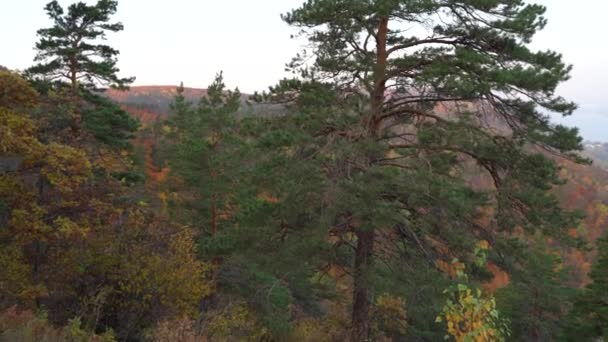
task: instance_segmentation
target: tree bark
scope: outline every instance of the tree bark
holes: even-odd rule
[[[369,315],[370,309],[370,273],[372,265],[372,261],[374,244],[374,234],[373,230],[363,230],[356,233],[358,239],[355,258],[353,293],[352,328],[351,340],[355,342],[370,341],[370,319]]]
[[[370,133],[374,136],[378,136],[380,133],[382,110],[384,103],[386,88],[386,70],[388,58],[387,48],[388,28],[388,17],[380,17],[376,39],[376,63],[374,73],[374,91],[372,95],[372,109],[370,127]]]
[[[79,72],[77,56],[78,47],[82,38],[81,39],[80,34],[77,39],[72,42],[72,47],[73,51],[71,53],[69,57],[69,73],[72,91],[74,95],[78,95],[78,72]]]
[[[356,231],[357,243],[355,254],[355,262],[353,292],[352,325],[351,340],[355,342],[370,341],[371,336],[370,331],[370,301],[371,293],[370,274],[373,264],[373,252],[375,240],[374,233],[374,229],[369,229]],[[386,88],[386,70],[388,57],[387,50],[388,24],[389,20],[388,17],[380,17],[376,37],[376,60],[374,76],[374,91],[371,95],[371,114],[368,128],[370,137],[378,138],[381,134],[381,120]],[[371,155],[370,160],[375,159]]]

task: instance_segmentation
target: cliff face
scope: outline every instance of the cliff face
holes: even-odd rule
[[[594,165],[595,165],[608,171],[608,143],[592,142],[585,142],[585,155],[594,160]]]

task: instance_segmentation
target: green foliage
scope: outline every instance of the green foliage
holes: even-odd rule
[[[286,277],[283,279],[277,278],[271,273],[265,270],[255,269],[256,265],[249,261],[247,264],[237,265],[233,264],[225,265],[219,277],[226,277],[228,281],[224,281],[220,283],[224,292],[237,294],[247,301],[247,306],[252,309],[252,313],[256,316],[262,325],[268,329],[276,336],[285,336],[290,330],[290,322],[289,322],[291,307],[294,303],[294,299],[291,292],[288,284],[290,279]],[[237,271],[243,272],[237,276],[233,273]]]
[[[240,93],[226,90],[220,73],[205,95],[195,107],[186,101],[180,89],[173,105],[174,114],[170,119],[167,140],[170,152],[169,165],[175,178],[180,180],[171,191],[177,195],[173,205],[175,218],[196,228],[200,233],[200,253],[202,258],[217,263],[216,277],[221,293],[216,295],[220,298],[236,295],[244,301],[263,326],[279,336],[285,336],[290,329],[290,313],[295,302],[314,303],[314,296],[311,292],[309,279],[315,268],[308,266],[294,268],[295,259],[307,257],[311,252],[299,253],[293,250],[315,247],[307,240],[294,240],[288,247],[283,244],[275,229],[283,199],[275,197],[275,183],[266,177],[280,170],[269,170],[276,166],[291,168],[287,160],[279,161],[276,155],[265,155],[268,151],[260,146],[276,145],[282,138],[266,135],[265,123],[253,118],[237,118],[236,114],[240,106]]]
[[[375,262],[411,257],[407,250],[419,249],[423,258],[434,260],[466,255],[477,236],[491,235],[493,241],[509,235],[517,228],[523,228],[525,235],[543,234],[564,243],[570,242],[565,229],[576,225],[577,215],[562,210],[549,190],[561,183],[554,161],[534,151],[539,148],[580,161],[575,152],[582,148],[576,131],[553,125],[541,111],[546,110],[568,115],[576,108],[575,104],[554,95],[557,86],[568,79],[571,67],[563,62],[560,55],[552,51],[534,52],[527,47],[536,32],[545,26],[544,6],[526,4],[517,0],[475,1],[352,1],[310,0],[282,17],[288,24],[298,27],[311,44],[311,49],[295,58],[290,66],[299,79],[283,81],[258,98],[290,103],[295,111],[281,120],[293,122],[295,134],[308,136],[296,142],[292,150],[309,164],[317,163],[324,193],[315,226],[325,226],[330,233],[354,234],[354,259],[342,261],[353,271],[353,340],[369,340],[369,304],[380,280],[372,277]],[[492,187],[473,188],[467,182],[472,173],[481,173],[480,178],[490,180]],[[497,254],[525,258],[525,254],[497,246]],[[300,199],[295,201],[302,211],[317,209],[313,203]],[[477,224],[481,211],[490,216],[486,228]],[[405,32],[399,27],[417,27]]]
[[[71,319],[65,327],[54,327],[48,320],[44,313],[34,314],[30,311],[21,311],[13,307],[1,312],[0,313],[0,340],[7,341],[38,342],[38,341],[53,342],[111,342],[116,341],[113,332],[109,330],[103,334],[99,335],[83,330],[80,318]]]
[[[589,275],[591,279],[591,283],[585,288],[575,301],[574,306],[568,316],[568,320],[563,326],[564,340],[571,341],[579,340],[583,339],[588,340],[597,340],[608,339],[608,304],[607,300],[608,290],[608,237],[602,237],[597,242],[598,257]]]
[[[84,108],[82,115],[83,127],[87,130],[100,142],[114,148],[130,148],[130,139],[134,138],[134,134],[138,129],[140,125],[138,120],[134,118],[112,101],[100,95],[90,93],[86,93],[85,99],[86,99],[88,106]]]
[[[512,272],[510,283],[506,288],[499,290],[496,295],[498,304],[502,314],[511,321],[512,338],[519,341],[551,341],[558,340],[560,328],[568,320],[566,316],[569,304],[572,300],[575,290],[567,286],[569,274],[560,257],[541,240],[530,241],[530,251],[527,255],[527,259],[517,268]]]
[[[183,179],[186,185],[194,189],[197,200],[189,202],[193,209],[202,215],[190,222],[203,229],[207,234],[214,235],[219,231],[222,219],[229,217],[232,206],[232,189],[238,189],[233,176],[238,172],[238,147],[240,143],[235,133],[234,116],[240,105],[240,95],[238,91],[226,92],[221,73],[209,88],[207,96],[203,97],[197,107],[193,108],[185,99],[182,94],[183,88],[178,89],[178,94],[173,107],[175,112],[170,122],[171,130],[168,137],[175,140],[170,144],[170,158],[169,165],[174,173]]]

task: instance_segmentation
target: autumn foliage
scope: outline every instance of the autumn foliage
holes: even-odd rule
[[[168,222],[133,202],[121,181],[108,176],[100,177],[100,172],[107,163],[88,154],[86,147],[68,145],[56,142],[45,143],[40,140],[36,120],[28,117],[27,112],[40,100],[34,90],[20,77],[10,72],[1,72],[0,77],[2,84],[15,82],[14,86],[4,88],[0,111],[0,159],[6,166],[0,176],[0,223],[2,227],[0,265],[4,271],[0,277],[0,303],[5,307],[12,305],[34,310],[42,306],[47,307],[51,322],[66,324],[76,317],[86,331],[115,331],[120,338],[139,335],[142,328],[166,317],[195,315],[199,301],[211,292],[205,264],[197,260],[192,232],[188,228]]]

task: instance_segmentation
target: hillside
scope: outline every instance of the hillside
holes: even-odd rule
[[[562,175],[568,182],[556,190],[563,206],[570,210],[578,210],[585,214],[585,219],[581,224],[570,232],[572,235],[583,237],[586,241],[594,242],[608,231],[608,171],[597,166],[578,165],[570,162],[562,161]],[[595,251],[585,253],[580,250],[567,256],[567,262],[575,274],[575,283],[579,286],[588,282],[587,275],[595,258]]]
[[[108,89],[105,93],[105,95],[120,104],[145,122],[150,119],[159,116],[167,116],[171,111],[170,106],[176,94],[177,86],[134,86],[125,91],[113,89]],[[264,115],[272,115],[281,110],[280,106],[270,105],[253,104],[248,101],[250,94],[241,94],[241,98],[243,105],[240,114],[243,115],[251,114]],[[184,97],[189,101],[194,103],[207,93],[206,89],[184,87]]]

